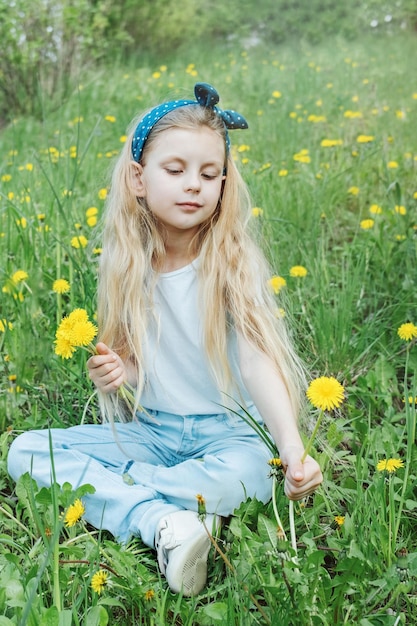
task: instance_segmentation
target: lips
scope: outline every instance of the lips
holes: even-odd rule
[[[199,203],[195,202],[184,202],[182,203],[177,203],[180,207],[186,210],[195,210],[200,208],[203,206]]]

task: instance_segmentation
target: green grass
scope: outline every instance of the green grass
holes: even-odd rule
[[[21,118],[1,132],[0,177],[1,320],[0,453],[0,625],[202,624],[252,625],[360,624],[364,626],[411,624],[417,620],[416,484],[415,411],[417,355],[415,341],[402,341],[396,332],[405,321],[416,324],[417,242],[417,86],[414,82],[415,38],[391,37],[344,44],[336,39],[314,49],[303,45],[278,48],[195,50],[186,57],[146,66],[115,67],[82,77],[80,88],[57,110],[46,112],[42,122]],[[346,387],[346,402],[322,424],[315,454],[326,478],[321,489],[302,506],[295,505],[297,553],[278,534],[273,508],[251,500],[243,504],[223,530],[219,546],[232,567],[215,551],[210,562],[209,586],[200,597],[187,600],[171,594],[157,570],[153,553],[137,540],[122,548],[107,534],[86,527],[82,521],[70,529],[63,525],[63,512],[83,490],[73,493],[70,486],[40,490],[26,477],[15,486],[7,476],[5,464],[9,443],[16,434],[29,428],[62,427],[79,423],[93,389],[85,374],[85,355],[79,352],[68,362],[55,357],[52,344],[60,317],[79,306],[95,314],[95,230],[86,223],[86,209],[95,206],[101,214],[104,202],[98,193],[108,185],[108,172],[127,125],[134,113],[178,92],[188,97],[197,79],[213,83],[221,94],[220,106],[239,109],[250,122],[250,130],[233,132],[232,140],[241,169],[250,186],[255,206],[263,210],[254,220],[276,273],[287,280],[276,302],[293,322],[294,340],[314,376],[333,375]],[[286,534],[289,538],[289,505],[278,483],[277,504]],[[100,596],[91,589],[91,578],[101,566],[108,574],[108,583]],[[391,474],[376,470],[379,460],[399,458],[405,465]],[[56,278],[67,278],[72,288],[60,297],[51,290]],[[289,270],[298,264],[308,269],[305,278],[292,277]],[[84,416],[88,421],[99,419],[93,398]],[[89,243],[86,248],[73,248],[72,238],[84,235]],[[305,422],[306,439],[316,417],[313,411]],[[323,139],[340,140],[340,146],[322,147]],[[12,278],[19,269],[28,275],[16,284]],[[374,138],[365,144],[356,140],[361,134]],[[375,220],[371,229],[362,228],[365,219]],[[341,527],[334,521],[335,516],[345,516]],[[374,204],[382,209],[378,214],[369,211]]]

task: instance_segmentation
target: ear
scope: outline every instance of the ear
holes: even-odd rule
[[[146,190],[143,178],[143,167],[141,164],[132,161],[130,167],[131,167],[130,174],[130,186],[132,191],[136,197],[144,198],[146,194]]]

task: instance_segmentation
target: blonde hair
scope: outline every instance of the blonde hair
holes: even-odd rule
[[[225,149],[226,177],[218,206],[211,218],[202,224],[192,244],[192,254],[200,257],[199,276],[201,312],[204,317],[204,344],[213,375],[220,392],[229,394],[234,387],[227,352],[227,336],[231,324],[249,341],[272,360],[283,379],[297,415],[300,409],[301,390],[305,384],[303,366],[294,351],[283,318],[277,315],[277,305],[267,284],[271,273],[264,256],[248,229],[251,212],[251,203],[247,187],[240,175],[232,157]],[[146,368],[142,348],[152,310],[154,285],[164,260],[165,250],[163,230],[144,200],[135,196],[133,180],[135,167],[132,162],[131,147],[132,137],[138,120],[134,120],[127,141],[115,166],[103,222],[103,246],[98,285],[98,320],[101,340],[114,350],[125,360],[131,360],[137,369],[136,408],[140,405],[140,399],[145,383]],[[142,160],[144,164],[154,141],[165,130],[172,128],[193,129],[208,127],[225,139],[224,123],[212,110],[196,104],[184,106],[167,114],[155,125],[145,145]],[[118,404],[117,394],[99,394],[104,418],[111,420],[116,412],[121,420],[129,417]]]

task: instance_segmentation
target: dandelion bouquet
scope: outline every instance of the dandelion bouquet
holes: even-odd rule
[[[77,308],[66,317],[63,318],[56,332],[55,347],[55,353],[65,359],[71,358],[78,347],[82,347],[92,354],[96,354],[96,349],[92,342],[96,336],[98,331],[97,327],[89,320],[86,309]]]
[[[67,316],[63,318],[56,332],[55,347],[55,354],[65,359],[70,359],[74,354],[78,348],[83,348],[92,355],[98,354],[93,341],[97,335],[98,330],[96,325],[90,321],[86,310],[78,307]],[[118,390],[118,395],[126,404],[133,414],[136,408],[141,408],[136,406],[134,390],[128,383],[124,383]]]

